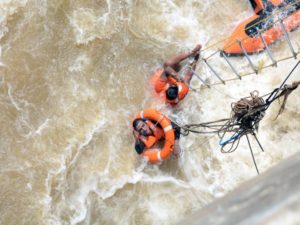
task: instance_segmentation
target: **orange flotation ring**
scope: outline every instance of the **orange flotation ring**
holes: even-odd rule
[[[272,44],[283,36],[283,30],[279,24],[274,25],[275,20],[272,16],[272,10],[278,9],[282,9],[282,15],[288,16],[282,21],[287,31],[291,31],[297,28],[300,24],[300,2],[296,0],[293,1],[289,0],[277,0],[269,1],[269,5],[272,6],[265,10],[263,3],[259,0],[255,0],[256,4],[257,4],[254,9],[258,14],[255,14],[246,20],[240,23],[225,44],[224,43],[223,52],[224,54],[230,56],[243,55],[244,53],[237,40],[240,40],[246,52],[250,54],[257,53],[265,49],[264,43],[263,42],[258,34],[258,30],[263,30],[262,35],[267,45]]]
[[[162,161],[168,159],[172,152],[173,152],[173,148],[175,140],[175,137],[173,128],[170,120],[158,111],[153,109],[145,109],[136,116],[135,119],[147,119],[157,121],[163,129],[165,136],[165,140],[164,145],[162,149],[149,149],[145,151],[144,151],[143,155],[149,162],[153,163],[157,163]]]

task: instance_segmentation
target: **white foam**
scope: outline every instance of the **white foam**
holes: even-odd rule
[[[73,28],[76,40],[76,43],[81,44],[87,44],[91,41],[95,40],[97,38],[102,39],[106,39],[110,38],[112,34],[114,34],[118,28],[119,12],[119,9],[112,6],[112,2],[110,0],[106,0],[106,9],[104,13],[99,10],[91,8],[79,8],[73,11],[72,15],[68,16],[70,23]]]
[[[11,102],[15,107],[18,111],[21,111],[22,109],[14,98],[13,94],[12,93],[12,88],[13,90],[12,85],[8,84],[7,83],[8,89],[8,95],[11,101]]]
[[[48,122],[51,120],[47,118],[36,130],[35,133],[39,135],[41,135],[42,131],[48,126]]]
[[[87,197],[90,192],[95,190],[96,188],[97,180],[93,176],[89,178],[85,184],[81,185],[80,189],[73,195],[71,200],[73,204],[76,209],[75,215],[72,216],[70,223],[73,225],[77,224],[81,222],[86,218],[87,214]]]
[[[26,186],[29,191],[32,191],[32,187],[31,183],[27,183]]]
[[[45,194],[41,196],[38,203],[44,206],[43,216],[46,224],[110,223],[129,224],[140,223],[159,224],[174,224],[179,217],[197,209],[230,191],[244,181],[255,175],[255,170],[247,144],[241,143],[240,148],[234,153],[225,155],[221,153],[217,137],[209,138],[192,134],[187,137],[182,136],[180,144],[185,153],[178,161],[168,161],[159,166],[138,161],[139,157],[134,153],[131,132],[131,119],[143,108],[155,107],[182,124],[210,121],[230,117],[230,103],[247,95],[255,88],[262,94],[270,91],[278,85],[294,61],[286,61],[274,69],[268,69],[258,76],[246,77],[241,81],[229,82],[226,86],[220,85],[210,89],[204,89],[197,93],[190,92],[183,102],[174,108],[167,107],[163,101],[154,100],[149,90],[142,85],[147,84],[149,76],[147,69],[157,67],[157,62],[174,53],[194,47],[195,43],[211,43],[216,40],[214,36],[237,23],[238,15],[246,15],[248,11],[229,16],[236,21],[224,25],[207,19],[216,19],[224,10],[220,5],[235,1],[173,1],[169,0],[155,1],[124,1],[120,7],[108,0],[102,11],[97,8],[88,8],[89,3],[77,1],[80,7],[73,5],[65,7],[64,3],[43,2],[37,13],[42,16],[47,15],[47,10],[56,10],[67,14],[71,26],[65,30],[73,29],[75,44],[88,44],[98,38],[96,45],[102,47],[102,40],[111,38],[113,41],[103,41],[105,51],[109,50],[103,62],[98,61],[100,69],[92,62],[103,52],[98,53],[87,46],[79,46],[74,52],[71,47],[66,54],[66,63],[57,60],[49,61],[57,70],[58,77],[49,72],[46,80],[51,100],[45,103],[49,106],[55,106],[54,111],[42,117],[36,125],[29,124],[29,103],[22,99],[23,95],[14,88],[14,80],[8,84],[8,99],[19,115],[15,127],[22,137],[33,137],[34,145],[26,138],[26,146],[35,147],[41,143],[46,145],[43,139],[52,138],[53,146],[40,149],[46,153],[56,146],[55,131],[67,125],[67,142],[61,149],[57,149],[54,158],[38,158],[39,162],[44,164],[47,177],[41,176],[44,180]],[[276,122],[276,127],[270,117],[274,118],[275,113],[266,115],[259,131],[259,137],[267,152],[263,153],[255,145],[253,148],[258,165],[262,172],[299,149],[298,136],[299,99],[296,91],[289,98],[286,110]],[[93,124],[77,132],[73,122],[87,112],[84,107],[97,111],[101,107],[101,115],[97,115]],[[17,6],[26,1],[2,1],[0,5],[11,4],[11,10],[3,14],[6,19],[0,21],[0,28],[5,25],[2,35],[6,33],[7,18],[20,10]],[[209,61],[220,74],[227,78],[235,75],[220,62],[224,60],[217,55]],[[213,82],[218,80],[205,65],[198,63],[197,73]],[[249,69],[246,60],[229,58],[243,73]],[[101,163],[89,166],[90,160],[96,152],[91,151],[95,144],[101,155]],[[251,57],[255,64],[268,61],[264,54]],[[72,113],[63,115],[60,120],[53,120],[51,116],[60,116],[63,112],[68,113],[73,109],[77,109],[75,120]],[[23,66],[26,73],[31,73],[31,64],[24,59]],[[92,88],[89,83],[93,79],[99,81],[99,90]],[[105,219],[93,218],[94,214],[108,212]],[[25,183],[25,189],[35,191],[36,185]],[[30,170],[40,174],[32,161],[32,166],[25,164]],[[54,136],[48,136],[48,130],[52,128],[52,122],[55,126]],[[287,52],[282,45],[275,46],[281,54]],[[0,57],[10,50],[12,46],[0,50]],[[27,169],[22,167],[4,165],[8,169]],[[211,17],[208,13],[215,9],[222,10]],[[87,78],[82,76],[90,69],[94,72]],[[127,204],[128,195],[133,195],[135,200]],[[144,84],[134,81],[144,75]],[[200,82],[193,78],[193,86],[200,86]],[[124,25],[120,34],[116,33],[120,25]],[[1,76],[2,83],[6,82],[6,76]],[[135,159],[139,164],[132,169]],[[11,154],[5,148],[2,154]],[[23,29],[19,30],[16,36],[20,36]],[[141,95],[136,98],[138,87]],[[111,202],[119,203],[110,208]],[[214,51],[206,51],[203,55],[209,54]],[[13,67],[7,59],[8,66]],[[29,26],[31,21],[26,17]],[[287,145],[294,147],[288,150]],[[47,137],[42,136],[47,132]]]
[[[69,66],[68,70],[71,72],[83,72],[86,66],[88,66],[90,64],[91,60],[86,54],[81,54],[83,55],[80,55],[76,58],[74,63],[72,64],[74,65]]]
[[[8,18],[13,15],[17,13],[20,9],[21,8],[26,6],[27,0],[4,0],[0,1],[0,39],[9,31],[7,25]]]
[[[83,148],[89,144],[92,140],[94,135],[99,132],[102,131],[103,131],[104,126],[107,122],[107,120],[105,118],[101,117],[99,119],[90,130],[86,133],[84,141],[81,143],[80,144],[77,150],[76,154],[70,163],[70,165],[71,165],[76,162],[77,159],[81,153]]]

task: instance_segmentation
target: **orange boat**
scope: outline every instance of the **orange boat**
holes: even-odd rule
[[[228,56],[244,55],[243,48],[239,45],[241,44],[246,52],[249,54],[257,53],[264,50],[265,48],[263,41],[260,37],[258,31],[260,31],[267,45],[272,44],[283,36],[284,32],[280,24],[275,22],[278,22],[278,18],[282,18],[286,31],[291,31],[297,28],[300,24],[300,0],[254,0],[250,1],[254,10],[255,14],[249,18],[239,24],[228,40],[226,42],[223,48],[223,53]]]

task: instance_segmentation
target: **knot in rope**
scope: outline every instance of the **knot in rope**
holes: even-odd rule
[[[258,109],[265,104],[264,98],[260,97],[259,98],[259,93],[258,91],[254,91],[250,93],[250,97],[243,98],[241,99],[237,102],[231,104],[232,112],[232,120],[234,120],[240,122],[242,127],[246,128],[250,128],[254,127],[251,125],[257,124],[264,116],[264,107],[259,110]]]

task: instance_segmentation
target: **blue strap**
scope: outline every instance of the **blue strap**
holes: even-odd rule
[[[219,145],[221,145],[223,147],[225,145],[234,141],[238,138],[240,137],[241,133],[237,133],[237,134],[233,136],[227,140],[223,142],[223,139],[220,140]]]

